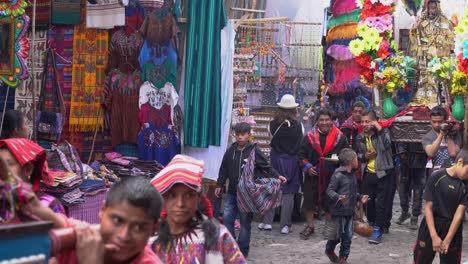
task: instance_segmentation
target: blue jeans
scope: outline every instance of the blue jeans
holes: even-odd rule
[[[337,218],[337,228],[339,228],[340,239],[336,240],[328,240],[326,244],[326,252],[333,252],[338,244],[339,244],[341,240],[341,245],[339,255],[341,257],[348,258],[349,254],[350,254],[350,250],[352,239],[354,233],[353,216],[333,216],[333,219]]]
[[[237,202],[237,196],[232,194],[228,193],[225,198],[224,204],[223,223],[229,231],[234,238],[236,237],[234,227],[234,222],[237,217],[238,213],[240,217],[240,224],[241,226],[239,235],[237,239],[238,244],[241,251],[246,257],[249,252],[251,232],[251,225],[253,218],[253,213],[249,213],[239,212]]]

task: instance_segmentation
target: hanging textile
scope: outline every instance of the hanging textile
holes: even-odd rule
[[[166,126],[162,128],[157,128],[150,124],[150,125],[139,133],[138,140],[137,142],[141,160],[156,160],[164,166],[168,164],[173,157],[180,152],[178,147],[179,141],[177,137],[173,131]]]
[[[87,0],[86,7],[86,24],[87,28],[109,29],[113,28],[117,26],[125,26],[125,8],[119,0],[98,0],[96,4],[92,4]]]
[[[234,29],[234,21],[230,20],[226,26],[222,31],[221,40],[221,62],[222,78],[221,101],[222,108],[221,121],[221,142],[220,146],[210,146],[207,148],[198,148],[188,147],[184,150],[189,156],[206,161],[205,162],[205,169],[204,178],[215,180],[217,180],[222,158],[227,147],[230,135],[230,131],[232,111],[234,82],[233,75],[234,55],[235,49],[234,45],[235,41],[236,33]]]
[[[137,138],[140,126],[136,117],[139,113],[138,100],[141,81],[140,72],[136,71],[131,74],[127,74],[123,73],[117,69],[114,69],[109,75],[105,87],[105,98],[104,105],[106,113],[106,127],[109,127],[112,138],[112,146],[128,142],[136,143]]]
[[[140,66],[138,62],[139,51],[143,43],[143,39],[139,33],[135,31],[121,29],[113,33],[110,41],[109,54],[109,59],[107,67],[107,73],[114,69],[118,68],[122,73],[129,74],[137,70],[140,70]]]
[[[74,40],[73,49],[74,53],[73,60],[73,73],[72,86],[71,109],[69,121],[69,128],[72,131],[87,132],[93,131],[97,125],[103,128],[103,117],[99,117],[105,81],[105,71],[107,63],[108,53],[108,34],[106,30],[86,29],[86,25],[82,24],[74,27]]]
[[[185,117],[184,126],[185,132],[184,136],[186,145],[205,148],[209,145],[220,146],[221,120],[221,30],[226,25],[226,16],[224,6],[222,1],[199,0],[192,0],[188,2],[188,24],[186,52],[185,95]]]

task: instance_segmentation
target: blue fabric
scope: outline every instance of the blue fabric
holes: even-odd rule
[[[103,189],[106,189],[106,186],[105,181],[101,180],[85,179],[84,179],[82,183],[79,187],[81,191],[86,192],[92,192]]]
[[[152,61],[156,66],[160,66],[169,58],[172,62],[174,67],[174,71],[177,71],[177,54],[174,46],[171,40],[168,45],[152,45],[147,41],[145,41],[141,49],[140,54],[138,59],[141,67],[143,69],[145,65],[148,61]]]
[[[149,127],[143,130],[139,133],[137,142],[141,160],[155,160],[164,166],[166,166],[174,156],[180,152],[179,147],[179,140],[172,130],[167,127],[157,128],[150,124]]]
[[[250,246],[251,230],[251,225],[253,218],[253,213],[244,213],[239,211],[237,203],[237,196],[232,194],[227,193],[224,203],[223,223],[235,239],[235,235],[234,222],[239,214],[241,228],[239,234],[237,241],[240,249],[244,256],[248,256]]]
[[[22,235],[8,236],[0,238],[0,249],[0,260],[8,260],[13,258],[17,258],[34,255],[43,254],[47,257],[45,263],[48,263],[48,258],[50,257],[51,241],[48,234],[47,230],[44,231],[33,232],[33,234],[27,235]],[[26,245],[35,245],[33,246],[24,246]],[[2,250],[4,249],[9,249],[7,250]]]
[[[301,175],[301,171],[299,165],[299,161],[296,155],[293,155],[285,153],[278,153],[272,149],[270,155],[270,159],[272,167],[278,171],[280,175],[282,175],[287,178],[287,183],[283,185],[281,189],[283,193],[297,193],[302,182]],[[307,169],[311,166],[306,165]]]
[[[328,240],[326,246],[326,251],[331,252],[335,250],[337,244],[341,242],[341,244],[339,256],[341,257],[348,258],[350,251],[351,244],[354,232],[353,216],[349,216],[343,217],[333,217],[337,222],[337,228],[338,228],[337,232],[340,236],[340,238],[336,240]]]

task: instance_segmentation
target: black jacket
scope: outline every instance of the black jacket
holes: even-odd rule
[[[280,174],[276,170],[272,168],[270,164],[260,149],[256,145],[249,142],[247,146],[245,146],[243,150],[238,150],[237,143],[233,143],[231,147],[228,149],[224,155],[219,172],[219,176],[217,182],[217,187],[225,188],[226,180],[229,179],[229,184],[228,193],[233,194],[237,194],[237,187],[239,179],[241,175],[242,167],[245,163],[251,152],[251,151],[255,150],[255,176],[261,176],[259,175],[277,178]]]
[[[357,180],[355,174],[347,172],[344,167],[340,167],[336,169],[332,176],[326,192],[329,197],[331,201],[330,208],[330,212],[332,216],[350,216],[354,215],[356,203],[361,199],[361,195],[357,191]],[[339,195],[345,195],[346,199],[343,201],[338,200]]]

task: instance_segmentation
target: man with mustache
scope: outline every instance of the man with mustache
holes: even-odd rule
[[[337,155],[344,148],[348,146],[348,141],[346,137],[333,123],[331,113],[327,110],[320,110],[316,123],[312,129],[305,136],[302,141],[298,154],[299,161],[304,175],[304,180],[302,188],[304,200],[302,209],[305,213],[307,224],[305,228],[300,234],[300,238],[306,240],[315,232],[314,219],[314,210],[318,209],[317,215],[323,209],[328,213],[329,203],[328,198],[325,194],[327,188],[331,177],[338,165],[327,162],[325,158],[330,158],[333,154]]]

